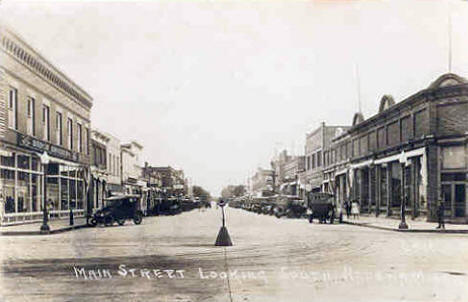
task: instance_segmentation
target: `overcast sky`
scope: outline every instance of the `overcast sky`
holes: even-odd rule
[[[94,127],[118,136],[122,141],[135,140],[144,145],[144,158],[153,165],[170,165],[182,168],[193,181],[216,194],[228,183],[245,183],[248,176],[259,166],[267,167],[276,150],[287,148],[290,152],[302,153],[305,133],[319,126],[321,121],[331,124],[348,125],[358,108],[355,65],[360,76],[362,112],[366,118],[376,113],[381,95],[392,94],[397,102],[427,86],[439,76],[448,71],[448,11],[452,13],[453,72],[468,78],[468,1],[461,1],[380,1],[205,1],[79,2],[23,2],[2,0],[0,17],[48,59],[93,96],[92,123]]]

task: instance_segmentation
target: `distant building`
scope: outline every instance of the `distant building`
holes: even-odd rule
[[[251,177],[251,194],[255,196],[270,196],[274,194],[274,188],[275,180],[274,182],[275,175],[274,170],[258,168],[257,172]]]
[[[91,165],[90,169],[92,177],[90,198],[94,208],[101,208],[104,204],[104,200],[107,196],[106,190],[107,190],[108,177],[107,164],[107,143],[109,142],[109,138],[105,134],[101,132],[94,128],[91,133]]]
[[[350,127],[342,126],[328,126],[323,122],[320,127],[306,135],[305,152],[305,171],[300,174],[300,182],[303,186],[306,192],[313,192],[328,191],[328,183],[324,182],[323,176],[324,160],[324,152],[327,150],[331,143],[332,139],[336,134],[338,132],[347,130]],[[325,156],[329,156],[326,153]]]
[[[121,173],[122,185],[126,193],[133,194],[142,194],[142,189],[146,187],[146,182],[142,179],[143,175],[142,166],[140,159],[141,153],[144,147],[137,142],[133,141],[129,143],[121,144]]]

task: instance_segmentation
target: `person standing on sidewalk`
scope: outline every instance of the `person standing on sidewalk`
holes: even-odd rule
[[[346,199],[344,202],[344,208],[346,212],[347,219],[349,219],[350,210],[348,209],[350,208],[349,203]]]
[[[437,229],[443,229],[445,230],[444,214],[445,210],[445,203],[443,199],[441,198],[439,201],[437,213],[438,217],[438,221],[439,225],[438,225]]]
[[[359,205],[358,201],[354,200],[352,203],[351,208],[351,214],[352,214],[354,219],[359,219],[359,215],[360,213],[359,209]]]

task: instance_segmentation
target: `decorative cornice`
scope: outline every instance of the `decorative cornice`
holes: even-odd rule
[[[0,48],[7,54],[12,56],[28,67],[53,85],[57,87],[67,95],[89,108],[91,108],[93,99],[90,95],[49,62],[40,54],[29,45],[17,34],[10,29],[5,27],[4,25],[0,25],[0,40],[1,38]]]

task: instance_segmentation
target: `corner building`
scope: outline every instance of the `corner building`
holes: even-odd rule
[[[334,179],[336,194],[344,200],[343,196],[360,201],[362,212],[378,215],[399,216],[401,203],[406,200],[406,214],[413,218],[423,217],[430,221],[435,220],[437,216],[437,201],[442,198],[445,202],[445,217],[452,222],[468,223],[468,81],[454,74],[445,74],[432,83],[428,88],[419,92],[396,104],[391,96],[385,96],[381,99],[378,114],[365,120],[362,114],[356,114],[353,119],[353,125],[347,133],[335,138],[330,149],[331,159],[326,170]]]
[[[89,164],[90,111],[92,106],[92,97],[55,67],[10,29],[0,25],[0,222],[5,224],[42,219],[42,213],[44,188],[46,187],[48,206],[52,208],[51,218],[67,216],[70,209],[74,209],[77,216],[84,215],[88,207],[87,191]],[[44,180],[44,166],[39,157],[45,152],[49,155],[50,161],[46,175]]]

